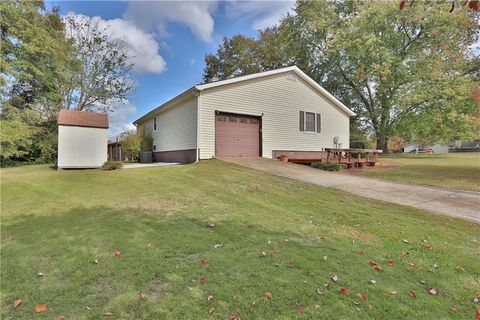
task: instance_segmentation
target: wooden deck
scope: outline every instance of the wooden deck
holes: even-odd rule
[[[311,151],[307,152],[303,151],[274,151],[274,158],[280,158],[281,155],[287,155],[289,162],[300,164],[309,164],[317,162],[326,163],[338,163],[344,165],[348,168],[354,167],[359,168],[363,167],[364,165],[375,166],[376,162],[378,162],[378,155],[382,153],[382,150],[372,149],[347,149],[325,148],[324,151]]]

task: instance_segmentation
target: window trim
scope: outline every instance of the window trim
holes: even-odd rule
[[[322,116],[321,113],[319,113],[303,110],[300,110],[299,127],[299,131],[304,133],[309,134],[321,133],[322,125],[321,120]],[[314,116],[314,130],[307,130],[307,113],[309,114],[313,114]]]

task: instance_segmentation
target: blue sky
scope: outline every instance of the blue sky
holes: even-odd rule
[[[134,75],[137,82],[135,93],[129,98],[129,103],[110,115],[110,135],[114,135],[131,126],[132,121],[193,85],[202,81],[205,54],[215,51],[222,38],[240,34],[255,36],[257,29],[276,24],[280,18],[293,8],[295,2],[290,1],[230,1],[226,2],[208,1],[120,1],[46,1],[47,8],[59,6],[63,15],[72,14],[93,17],[103,24],[108,26],[117,36],[128,42],[128,48],[134,58],[135,66]]]

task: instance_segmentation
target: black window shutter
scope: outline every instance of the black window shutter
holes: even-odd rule
[[[304,131],[304,111],[300,111],[299,118],[299,129],[300,131]]]
[[[317,133],[320,133],[321,131],[321,114],[317,114]]]

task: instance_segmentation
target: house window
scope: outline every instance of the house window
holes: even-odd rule
[[[157,130],[157,118],[155,117],[154,116],[153,123],[154,130]]]
[[[153,149],[155,152],[156,148],[156,145],[153,145]]]
[[[315,132],[316,130],[315,121],[315,117],[316,117],[315,113],[309,112],[305,112],[305,131],[310,132]]]

